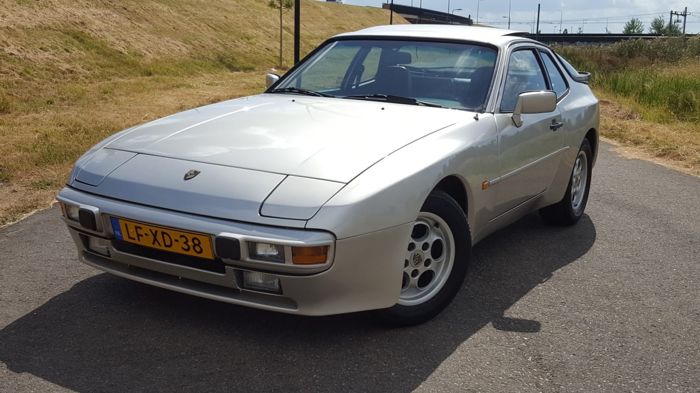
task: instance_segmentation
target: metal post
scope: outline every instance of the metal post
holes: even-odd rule
[[[563,10],[560,9],[560,19],[559,34],[563,33],[562,32],[563,15]]]
[[[393,6],[394,2],[395,1],[391,0],[390,7],[390,25],[393,25]]]
[[[683,36],[685,36],[686,32],[686,18],[688,14],[687,9],[687,7],[685,7],[683,15],[684,16],[683,25]]]
[[[477,0],[477,5],[476,20],[477,25],[479,22],[479,8],[481,0]]]
[[[508,29],[512,28],[511,27],[511,0],[509,0],[509,4],[508,21]]]
[[[672,19],[673,15],[673,11],[670,11],[670,15],[669,19],[668,30],[669,35],[670,35],[671,29]]]
[[[301,0],[295,0],[294,11],[294,64],[298,63],[300,59],[300,6]]]
[[[447,7],[448,15],[450,12],[450,0],[448,0]]]
[[[536,35],[536,39],[539,39],[539,32],[540,14],[540,3],[538,3],[537,14],[537,21],[535,35]]]

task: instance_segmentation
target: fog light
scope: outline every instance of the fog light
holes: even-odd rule
[[[285,257],[284,246],[280,245],[267,243],[252,242],[248,244],[249,257],[252,259],[264,261],[274,262],[285,263]]]
[[[243,287],[246,289],[269,292],[276,293],[281,293],[281,288],[279,278],[271,274],[249,271],[243,271]]]
[[[75,221],[79,221],[79,210],[80,210],[78,206],[67,204],[61,204],[65,217],[71,220]]]
[[[292,247],[292,260],[294,264],[299,265],[321,264],[327,262],[328,256],[327,257],[329,246],[317,246],[315,247]]]

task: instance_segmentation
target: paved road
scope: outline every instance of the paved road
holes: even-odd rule
[[[317,318],[296,317],[241,308],[158,289],[103,274],[79,263],[55,208],[41,212],[0,232],[0,391],[282,391],[458,391],[462,392],[543,391],[673,391],[698,392],[700,383],[700,180],[645,162],[620,158],[605,145],[597,166],[587,216],[575,227],[563,229],[545,226],[534,214],[483,241],[474,249],[475,263],[463,290],[449,308],[435,320],[418,327],[394,330],[379,328],[364,314]]]

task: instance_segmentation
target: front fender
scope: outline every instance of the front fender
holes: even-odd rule
[[[464,183],[471,201],[475,192],[471,184],[481,185],[481,178],[487,178],[487,173],[497,168],[497,150],[495,126],[492,119],[481,119],[478,123],[470,122],[461,126],[456,125],[415,142],[391,154],[357,177],[326,203],[312,219],[308,221],[306,227],[331,231],[340,239],[354,236],[400,225],[414,221],[427,196],[441,179],[456,174]],[[480,202],[475,206],[469,205],[468,217]]]

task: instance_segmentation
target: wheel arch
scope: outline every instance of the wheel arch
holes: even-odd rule
[[[441,179],[433,188],[433,190],[440,190],[448,194],[457,202],[468,218],[470,216],[469,212],[470,202],[469,191],[468,193],[469,188],[461,178],[456,175],[450,175]]]
[[[595,128],[590,128],[587,132],[584,138],[588,140],[591,147],[592,152],[593,156],[591,165],[595,164],[598,152],[599,139],[598,132]]]

